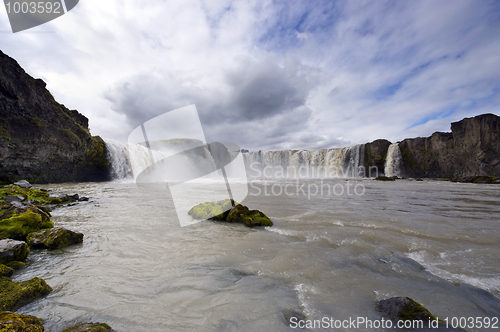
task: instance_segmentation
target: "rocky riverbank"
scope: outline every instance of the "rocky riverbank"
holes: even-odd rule
[[[12,312],[38,298],[48,294],[53,290],[44,280],[36,277],[22,282],[13,281],[12,277],[16,271],[25,267],[25,262],[32,249],[46,249],[50,250],[59,249],[83,242],[83,234],[59,227],[55,227],[51,219],[50,211],[55,208],[59,208],[90,200],[86,197],[80,197],[76,195],[51,195],[46,190],[33,188],[29,182],[24,180],[10,185],[0,187],[0,331],[7,331],[11,332],[20,331],[45,331],[40,319],[34,316],[18,314]],[[63,331],[92,331],[96,332],[112,330],[105,324],[97,323],[86,323]]]

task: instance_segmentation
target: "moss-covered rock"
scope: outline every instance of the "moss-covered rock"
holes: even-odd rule
[[[246,227],[263,226],[272,226],[273,224],[271,220],[263,213],[257,210],[250,210],[246,207],[231,200],[226,199],[218,202],[208,202],[199,204],[190,209],[187,213],[195,219],[200,219],[222,221],[234,223],[243,223]]]
[[[39,318],[34,316],[22,314],[18,314],[8,311],[0,312],[0,332],[43,332],[44,328],[42,324],[42,320]]]
[[[82,243],[84,234],[69,230],[65,228],[53,228],[47,230],[31,233],[27,236],[27,243],[34,248],[59,249],[75,244]]]
[[[22,261],[26,259],[30,251],[28,246],[25,242],[9,239],[0,240],[0,264],[6,264],[10,262],[17,261]]]
[[[206,220],[210,219],[214,220],[223,221],[226,219],[228,214],[234,203],[235,202],[228,199],[217,202],[208,202],[199,204],[190,209],[187,214],[191,215],[194,219],[202,220]]]
[[[0,239],[10,238],[20,240],[25,240],[27,235],[28,234],[39,230],[53,227],[53,223],[50,219],[51,215],[47,208],[43,206],[24,202],[16,202],[6,203],[0,202]],[[40,193],[47,193],[40,191]]]
[[[49,194],[46,192],[41,190],[30,188],[23,188],[17,185],[9,185],[7,186],[0,187],[0,201],[5,199],[6,197],[13,196],[20,196],[27,200],[34,200],[38,201],[42,204],[48,204],[50,199]]]
[[[14,212],[11,217],[0,220],[0,239],[5,239],[7,238],[21,240],[25,240],[28,234],[39,230],[53,227],[53,224],[48,217],[44,218],[45,213],[34,206],[32,208],[28,208],[25,212]]]
[[[227,222],[236,223],[243,223],[246,227],[263,226],[272,226],[273,224],[271,220],[263,213],[257,210],[249,210],[248,207],[244,206],[238,203],[229,213],[226,219]]]
[[[23,262],[19,261],[13,261],[6,264],[5,265],[15,270],[18,270],[25,267],[27,265]]]
[[[389,299],[383,300],[378,302],[376,306],[377,311],[381,312],[383,314],[392,321],[395,322],[399,320],[422,320],[426,322],[430,320],[436,320],[436,317],[430,313],[427,309],[417,302],[412,299],[408,297],[394,297]]]
[[[51,292],[52,288],[42,279],[36,278],[21,282],[15,282],[7,277],[0,277],[0,310],[4,311],[9,310],[14,310],[34,300]]]
[[[60,332],[111,332],[112,328],[108,325],[104,323],[82,323],[66,329]]]
[[[0,264],[0,277],[2,276],[7,277],[11,277],[13,275],[14,271],[12,268],[7,266],[8,265]]]

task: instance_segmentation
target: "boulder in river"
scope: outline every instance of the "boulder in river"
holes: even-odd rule
[[[31,233],[27,237],[27,243],[34,248],[59,249],[75,244],[82,243],[84,234],[69,230],[65,228],[60,228],[58,227]]]
[[[21,261],[25,260],[29,253],[29,248],[27,244],[23,241],[19,241],[10,239],[4,239],[0,241],[0,264],[6,264],[10,262],[17,261]]]
[[[44,327],[40,318],[34,316],[23,314],[19,314],[8,311],[0,312],[0,331],[11,332],[45,332]]]
[[[412,299],[408,297],[395,297],[380,301],[379,301],[376,306],[377,311],[381,312],[383,314],[392,321],[395,322],[399,320],[421,320],[428,323],[429,319],[436,320],[436,317],[431,314],[427,309],[417,302]]]
[[[222,221],[234,223],[243,223],[246,227],[263,226],[272,226],[273,224],[271,220],[263,213],[257,210],[250,210],[246,207],[231,200],[228,199],[216,202],[208,202],[199,204],[190,209],[187,213],[195,219],[200,219]]]
[[[0,311],[14,310],[32,301],[37,298],[45,295],[51,292],[52,288],[42,279],[36,278],[21,282],[16,282],[7,277],[0,277]]]

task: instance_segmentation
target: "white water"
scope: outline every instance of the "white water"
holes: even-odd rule
[[[251,152],[242,154],[249,177],[254,178],[345,178],[364,177],[364,144],[354,146],[334,149],[326,149],[309,151],[305,150],[265,151]],[[133,145],[110,140],[105,140],[108,150],[113,170],[113,178],[120,180],[136,178],[139,173],[151,165],[151,158],[148,149],[141,145]],[[169,156],[169,152],[161,151],[152,151],[154,159],[158,160]]]
[[[401,151],[399,147],[399,143],[395,143],[390,145],[388,149],[385,167],[385,171],[384,172],[386,177],[391,177],[395,176],[400,177],[402,176],[401,171],[402,156]]]
[[[253,178],[341,178],[364,177],[364,144],[351,147],[340,148],[336,149],[326,149],[309,151],[305,150],[265,151],[251,152],[243,154],[249,176]]]

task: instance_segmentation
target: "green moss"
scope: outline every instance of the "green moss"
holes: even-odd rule
[[[12,217],[0,220],[0,239],[9,238],[19,240],[24,240],[29,233],[35,232],[41,229],[47,228],[51,228],[54,224],[49,219],[43,220],[42,215],[34,212],[30,209],[28,209],[23,213],[17,213],[16,211]]]
[[[10,141],[11,140],[10,133],[10,129],[7,121],[5,120],[7,119],[0,119],[0,135],[2,138],[2,139]]]
[[[210,202],[202,203],[191,208],[187,213],[195,219],[200,219],[222,221],[234,223],[244,223],[247,227],[262,226],[273,226],[272,221],[263,213],[257,210],[249,210],[247,207],[227,199],[217,202]],[[235,207],[231,208],[234,203]]]
[[[63,134],[70,138],[74,146],[78,148],[81,148],[83,144],[82,143],[79,137],[69,129],[62,129]]]
[[[42,320],[39,318],[34,316],[23,314],[19,314],[7,311],[3,312],[0,312],[0,332],[43,332],[44,328],[42,324]]]
[[[60,249],[74,244],[83,243],[83,234],[81,233],[74,232],[64,228],[52,228],[52,229],[31,233],[27,237],[26,242],[31,246],[40,248],[55,249]]]
[[[107,153],[106,146],[104,142],[101,137],[97,136],[92,136],[91,143],[84,156],[84,160],[81,166],[94,166],[102,168],[109,168],[110,166],[109,160],[107,158]]]
[[[13,275],[14,271],[14,269],[6,265],[2,264],[0,264],[0,276],[5,277],[11,277]]]
[[[27,265],[23,262],[19,261],[13,261],[6,264],[6,265],[11,268],[15,270],[18,270],[25,267]]]
[[[374,159],[374,160],[376,163],[380,163],[385,161],[385,157],[380,156],[382,155],[377,155]]]
[[[40,203],[47,204],[49,203],[49,194],[43,191],[35,189],[27,188],[22,188],[16,185],[5,186],[0,188],[0,198],[4,199],[9,196],[21,196],[25,198],[26,201],[30,199],[39,201]]]
[[[54,197],[49,200],[49,204],[62,204],[63,202],[60,198],[56,197]]]
[[[38,127],[44,127],[45,123],[45,120],[42,119],[37,117],[32,117],[31,119],[34,124]]]
[[[232,222],[243,223],[246,227],[263,226],[272,226],[273,224],[271,220],[267,216],[261,212],[257,210],[249,210],[248,207],[238,204],[230,211],[225,221]]]
[[[42,279],[38,278],[34,278],[30,280],[21,282],[15,282],[6,277],[0,277],[0,311],[14,310],[30,302],[35,299],[51,292],[52,288]]]
[[[112,330],[112,328],[108,325],[104,323],[82,323],[66,329],[61,332],[108,332]]]
[[[419,320],[425,318],[429,318],[436,321],[436,317],[431,314],[427,309],[417,302],[407,296],[406,298],[410,302],[404,306],[404,308],[398,311],[398,318],[401,320]]]

